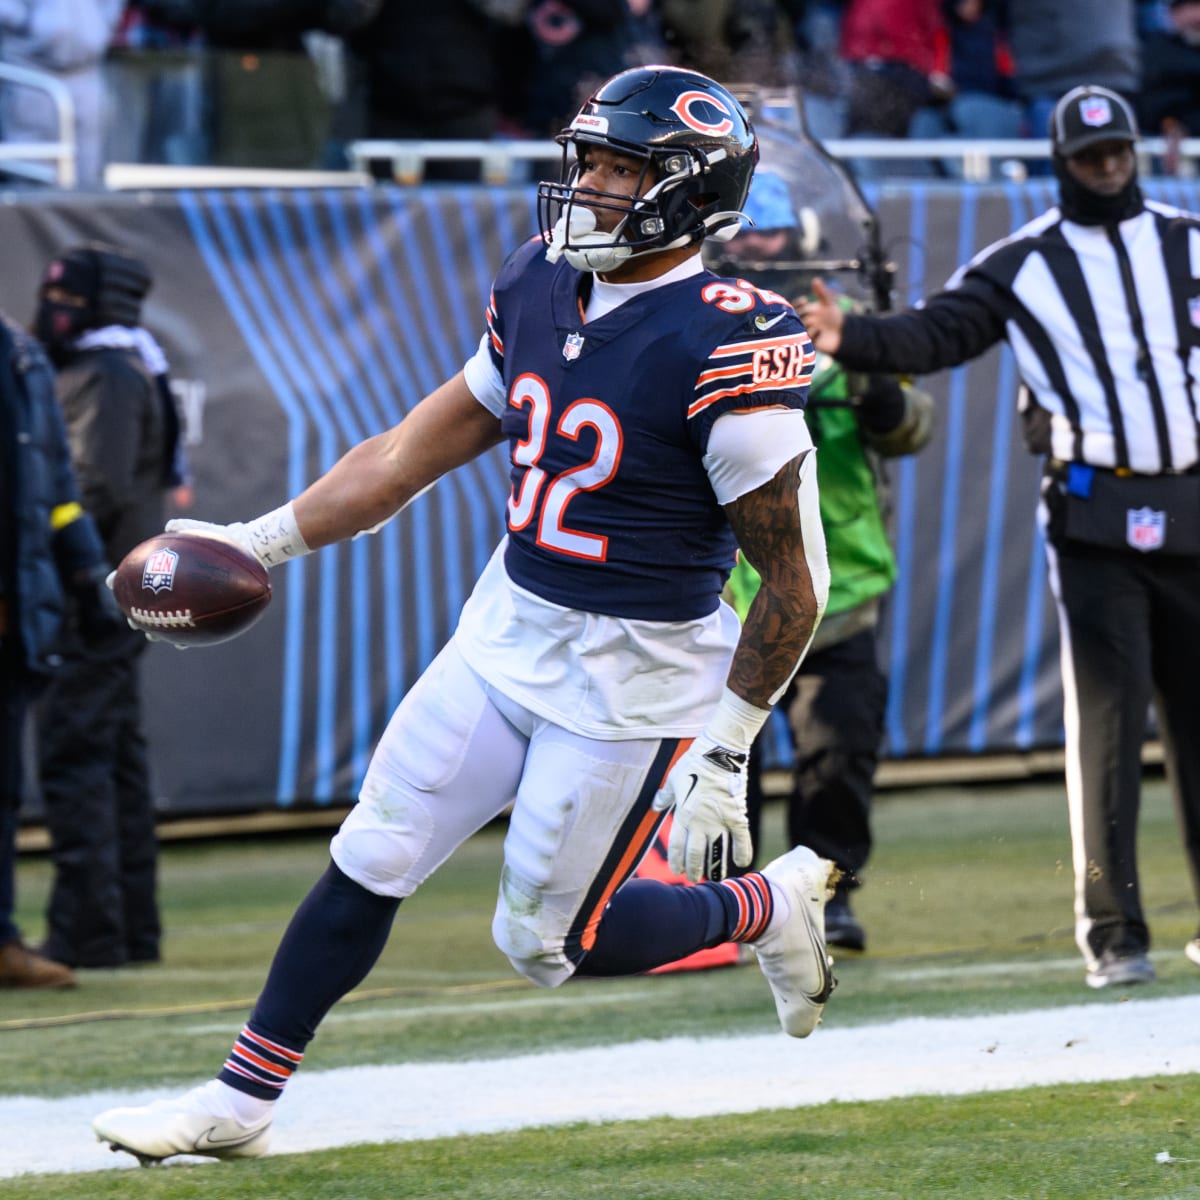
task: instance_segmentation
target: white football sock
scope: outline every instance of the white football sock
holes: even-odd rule
[[[763,935],[765,936],[778,930],[789,918],[791,914],[791,908],[790,901],[786,892],[783,888],[768,880],[771,889],[773,900],[772,916]]]
[[[186,1098],[202,1112],[221,1118],[231,1118],[244,1126],[252,1126],[270,1113],[274,1102],[249,1095],[230,1086],[219,1079],[215,1078],[189,1092]]]

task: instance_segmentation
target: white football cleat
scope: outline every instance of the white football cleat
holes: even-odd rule
[[[808,1036],[819,1022],[825,1004],[836,985],[825,941],[824,908],[840,873],[833,863],[801,845],[769,863],[761,872],[773,886],[784,892],[791,908],[787,920],[761,937],[752,947],[774,995],[778,1017],[786,1034],[800,1038]]]
[[[272,1113],[268,1111],[261,1119],[250,1125],[244,1125],[231,1116],[217,1116],[203,1109],[201,1087],[178,1098],[153,1102],[144,1106],[114,1108],[97,1115],[92,1124],[98,1140],[108,1143],[113,1151],[123,1150],[132,1154],[145,1166],[175,1155],[201,1155],[220,1159],[251,1158],[265,1154],[269,1145]]]

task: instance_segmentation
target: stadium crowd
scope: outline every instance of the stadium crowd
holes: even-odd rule
[[[359,139],[547,138],[558,132],[597,82],[626,67],[661,61],[695,68],[728,82],[800,86],[809,126],[818,137],[1043,138],[1054,99],[1081,82],[1109,87],[1136,104],[1145,134],[1177,141],[1200,130],[1200,0],[770,0],[445,0],[435,6],[404,0],[224,0],[4,0],[0,5],[0,63],[51,73],[67,84],[75,101],[79,185],[100,186],[105,162],[305,168],[346,166],[346,144]],[[57,117],[46,93],[8,86],[1,92],[0,137],[15,142],[56,141]],[[472,177],[459,163],[440,166],[442,177]]]

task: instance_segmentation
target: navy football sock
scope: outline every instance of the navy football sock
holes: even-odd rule
[[[770,917],[770,891],[764,880],[762,890],[755,887],[753,881],[762,877],[750,876],[717,884],[703,883],[693,887],[632,877],[616,892],[597,927],[595,942],[576,969],[579,976],[607,976],[639,974],[731,939],[754,940],[746,935],[761,933]],[[747,903],[748,894],[765,892],[765,908],[752,923],[747,921],[748,910],[755,908],[755,902]]]
[[[265,984],[249,1020],[218,1077],[236,1089],[264,1099],[276,1099],[329,1008],[367,976],[385,946],[400,900],[373,894],[349,878],[332,862],[299,906],[279,946]]]

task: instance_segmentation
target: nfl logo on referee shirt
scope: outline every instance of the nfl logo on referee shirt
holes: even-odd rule
[[[1145,508],[1127,510],[1127,542],[1132,548],[1144,552],[1160,549],[1164,543],[1166,512]]]
[[[146,559],[143,570],[142,587],[157,593],[163,590],[171,590],[179,556],[175,551],[163,548],[156,551]]]
[[[564,357],[567,361],[572,361],[578,358],[585,340],[582,334],[575,332],[568,335],[564,344],[562,352]]]

